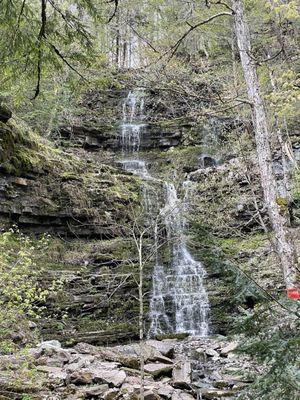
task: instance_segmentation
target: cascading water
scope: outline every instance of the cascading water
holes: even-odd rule
[[[144,98],[142,92],[132,92],[130,91],[126,99],[123,104],[123,120],[121,126],[121,144],[123,153],[132,153],[139,152],[142,133],[145,126],[143,122],[145,118],[144,111]]]
[[[194,259],[188,250],[185,237],[186,222],[182,212],[183,205],[178,198],[176,189],[173,183],[165,183],[166,193],[165,223],[168,233],[172,256],[171,267],[172,275],[167,277],[167,286],[174,302],[175,308],[175,332],[186,332],[195,335],[206,336],[208,333],[208,312],[209,308],[208,297],[204,286],[203,279],[205,275],[205,271],[201,263]]]
[[[191,188],[191,182],[185,182],[184,187],[186,195],[183,202],[179,200],[174,184],[169,182],[160,182],[165,205],[160,209],[158,208],[159,198],[157,191],[158,180],[151,176],[148,171],[146,162],[139,158],[139,153],[142,136],[146,127],[144,109],[144,96],[141,91],[129,92],[123,104],[123,118],[120,136],[123,158],[120,162],[125,170],[140,176],[143,180],[143,194],[146,217],[152,225],[155,245],[155,264],[153,269],[152,290],[150,301],[150,321],[149,336],[173,332],[183,332],[195,335],[206,336],[208,332],[208,318],[209,304],[203,281],[205,271],[201,263],[195,260],[188,250],[185,237],[186,222],[182,212],[188,199]],[[170,249],[171,262],[167,264],[163,262],[159,252],[158,225],[152,221],[157,221],[158,216],[163,220],[165,229],[167,233],[167,243]]]

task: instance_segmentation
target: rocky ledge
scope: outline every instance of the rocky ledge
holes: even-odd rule
[[[29,349],[26,355],[12,357],[0,356],[0,396],[10,394],[9,398],[22,399],[25,393],[32,399],[58,400],[101,399],[107,400],[120,399],[134,400],[140,398],[140,354],[142,349],[145,362],[145,368],[144,395],[146,400],[166,399],[177,400],[208,399],[233,399],[253,381],[254,362],[236,354],[237,343],[228,341],[225,337],[218,336],[207,338],[190,338],[180,341],[175,339],[155,340],[146,340],[141,347],[138,343],[109,347],[98,347],[83,343],[78,344],[72,348],[63,348],[60,342],[55,340],[40,343],[37,347]],[[30,371],[22,381],[22,372],[25,365]]]

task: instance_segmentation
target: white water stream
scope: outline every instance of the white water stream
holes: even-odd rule
[[[123,104],[123,118],[120,137],[123,157],[121,162],[125,170],[139,176],[143,179],[143,199],[148,221],[153,227],[153,233],[156,250],[152,282],[152,290],[150,302],[150,321],[149,336],[168,333],[188,333],[194,335],[206,336],[209,330],[208,323],[209,302],[204,283],[205,271],[201,263],[195,260],[188,250],[185,235],[187,227],[183,212],[187,205],[191,191],[192,182],[188,181],[184,182],[183,187],[185,194],[183,202],[179,199],[175,185],[170,182],[160,182],[161,194],[157,190],[157,180],[149,174],[145,160],[139,159],[139,152],[145,127],[144,96],[141,91],[129,92]],[[159,216],[163,220],[171,258],[171,262],[167,264],[162,262],[158,232],[159,228],[157,222]],[[163,197],[164,206],[159,209],[159,197]]]

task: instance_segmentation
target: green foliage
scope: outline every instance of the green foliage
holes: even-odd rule
[[[94,49],[94,36],[87,22],[102,20],[100,10],[90,0],[67,1],[59,2],[34,0],[29,2],[20,0],[12,2],[8,0],[2,0],[1,5],[0,25],[1,33],[0,37],[1,63],[4,68],[0,80],[2,90],[4,94],[16,80],[23,83],[18,89],[19,93],[14,93],[19,97],[27,91],[27,97],[32,97],[41,90],[41,86],[49,73],[53,70],[62,72],[65,68],[82,75],[79,70],[81,66],[86,68],[92,60],[92,49]]]
[[[240,351],[250,355],[258,360],[261,366],[261,374],[255,378],[255,383],[251,385],[249,389],[241,398],[254,400],[255,399],[272,400],[276,398],[284,400],[297,400],[300,389],[300,356],[300,339],[297,333],[300,327],[299,312],[299,306],[294,302],[281,298],[278,303],[270,299],[256,306],[253,311],[240,318],[240,332],[243,332],[245,336],[244,344],[240,347]]]
[[[43,270],[39,263],[39,259],[47,249],[48,239],[45,237],[34,241],[17,231],[11,230],[0,235],[0,336],[0,346],[1,352],[8,353],[12,352],[15,348],[14,344],[10,339],[10,332],[16,330],[25,331],[28,326],[28,319],[39,319],[44,308],[45,301],[51,288],[46,289],[41,287],[41,281]]]

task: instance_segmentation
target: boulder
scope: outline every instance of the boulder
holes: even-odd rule
[[[81,343],[76,344],[74,348],[74,349],[80,353],[84,354],[88,354],[95,355],[99,354],[99,348],[90,344],[79,342]]]
[[[47,373],[48,375],[49,380],[53,381],[57,384],[59,384],[64,383],[67,378],[67,373],[60,368],[61,367],[45,366],[37,366],[37,370],[41,372]]]
[[[237,349],[238,345],[238,343],[236,342],[230,342],[230,343],[226,345],[226,346],[221,349],[221,355],[224,356],[228,355],[231,352]]]
[[[91,355],[76,355],[70,360],[71,362],[70,363],[66,365],[65,370],[70,373],[74,372],[74,371],[82,369],[87,367],[92,363],[95,361],[95,357]]]
[[[172,377],[173,379],[173,385],[174,387],[183,388],[190,388],[191,380],[191,363],[187,361],[178,361],[174,366]]]
[[[172,396],[173,391],[174,393],[174,388],[166,383],[159,388],[157,392],[159,396],[160,396],[165,399],[170,399]]]
[[[205,350],[205,354],[211,357],[219,357],[219,353],[217,351],[210,348],[209,348]]]
[[[76,371],[71,374],[70,377],[70,381],[75,384],[90,384],[93,382],[94,376],[92,372],[87,370],[79,370],[81,371]]]
[[[52,341],[42,342],[36,350],[31,353],[33,355],[37,358],[37,363],[42,365],[57,366],[61,366],[69,362],[71,356],[68,350],[61,348],[60,342],[54,340]]]
[[[144,393],[144,400],[159,400],[160,398],[160,396],[153,390],[146,390]]]
[[[171,400],[194,400],[194,398],[191,394],[184,392],[180,390],[175,390],[172,395]]]
[[[12,180],[12,181],[15,185],[20,186],[27,187],[28,185],[28,183],[26,179],[24,178],[18,177],[14,177]],[[34,327],[32,324],[34,324],[31,320],[30,323],[31,324],[30,329],[31,329],[36,327],[36,323]]]
[[[145,372],[149,373],[155,377],[157,377],[163,375],[167,375],[172,371],[173,367],[173,365],[160,363],[147,363],[144,368]]]
[[[103,398],[105,400],[113,400],[117,398],[119,394],[119,390],[117,389],[110,389],[104,393],[103,397],[100,398]]]
[[[211,400],[228,397],[231,397],[235,395],[235,391],[231,390],[224,390],[214,389],[212,388],[208,389],[202,388],[204,389],[200,389],[200,391],[202,398],[207,400]]]
[[[89,368],[82,370],[92,373],[92,381],[99,383],[107,383],[111,387],[120,387],[124,382],[126,378],[126,373],[122,370],[118,369],[119,364],[115,363],[103,362],[98,362],[92,364]]]
[[[174,356],[174,348],[177,342],[176,340],[161,340],[163,341],[155,340],[148,340],[147,339],[146,344],[152,347],[162,354],[162,355],[166,357],[171,358]]]
[[[131,345],[126,345],[104,348],[106,347],[99,348],[99,351],[103,359],[106,360],[118,362],[124,366],[135,369],[139,369],[140,363],[140,358],[141,346],[138,344],[129,344]],[[152,361],[158,361],[164,363],[168,363],[172,364],[172,360],[164,356],[155,348],[145,343],[142,347],[143,354],[145,362]]]
[[[96,385],[98,384],[94,385],[90,385],[80,390],[80,393],[82,396],[90,398],[90,397],[95,398],[93,397],[98,397],[102,398],[103,394],[109,390],[109,388],[107,384],[102,384]],[[79,390],[75,391],[78,392],[78,391]]]

